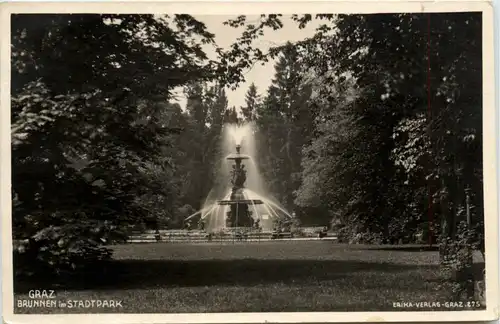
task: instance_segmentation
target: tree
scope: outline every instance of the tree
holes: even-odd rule
[[[295,203],[300,206],[314,212],[318,222],[324,223],[335,215],[339,215],[339,220],[344,226],[349,225],[345,230],[360,231],[363,226],[363,221],[356,216],[356,206],[363,199],[359,184],[355,180],[366,160],[362,158],[363,148],[352,144],[361,139],[361,128],[357,125],[358,119],[350,113],[354,106],[357,95],[354,89],[354,79],[348,79],[344,83],[338,82],[335,89],[321,77],[312,74],[310,78],[313,91],[311,108],[317,116],[314,125],[314,136],[310,143],[304,147],[302,154],[302,163],[301,184],[297,191]]]
[[[270,190],[283,205],[289,210],[295,210],[294,193],[300,183],[300,164],[302,147],[309,139],[311,116],[309,111],[308,100],[310,96],[310,89],[304,81],[304,72],[302,68],[299,54],[292,45],[288,44],[285,51],[278,59],[275,65],[275,76],[262,105],[258,109],[256,122],[260,130],[261,136],[259,146],[267,149],[259,151],[266,152],[261,158],[262,169],[269,183]]]
[[[189,204],[195,208],[200,209],[213,184],[219,179],[215,179],[215,171],[220,163],[219,159],[221,159],[220,145],[221,133],[224,120],[227,116],[227,98],[224,89],[218,84],[210,86],[207,84],[198,83],[190,85],[186,90],[188,99],[186,108],[187,114],[187,124],[182,134],[183,142],[178,147],[186,154],[181,163],[183,171],[178,174],[183,174],[184,178],[183,191],[181,200],[185,204]]]
[[[257,110],[257,107],[259,104],[260,99],[258,94],[256,85],[252,82],[245,96],[245,101],[246,105],[245,107],[241,107],[241,111],[244,119],[245,119],[245,121],[249,122],[253,121],[256,117],[255,115]]]
[[[17,198],[13,213],[14,237],[19,240],[29,240],[29,245],[19,249],[31,251],[15,257],[17,261],[28,256],[24,265],[32,269],[71,270],[91,264],[96,260],[109,257],[110,251],[102,248],[102,244],[110,241],[114,233],[126,230],[129,224],[142,222],[151,210],[146,203],[139,203],[137,198],[149,194],[159,182],[151,181],[151,176],[162,178],[164,188],[173,182],[169,157],[161,154],[176,135],[177,129],[165,126],[162,112],[174,88],[192,81],[213,79],[212,66],[198,44],[191,41],[194,37],[201,37],[202,42],[209,43],[213,41],[213,35],[207,32],[204,25],[187,15],[158,18],[152,15],[14,15],[12,19],[12,77],[13,195]],[[156,190],[164,202],[176,191],[172,185],[171,191]]]
[[[236,110],[236,107],[233,106],[225,111],[224,116],[224,122],[230,124],[238,124],[240,121],[240,119]]]

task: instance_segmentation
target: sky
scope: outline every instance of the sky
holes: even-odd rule
[[[239,88],[233,91],[228,89],[227,92],[229,107],[234,106],[238,108],[245,105],[245,95],[252,81],[257,87],[259,94],[264,94],[269,86],[274,75],[274,67],[275,61],[270,61],[263,66],[260,64],[255,64],[245,75],[246,82],[240,84]],[[292,21],[289,16],[283,16],[282,19],[284,25],[282,29],[276,31],[267,29],[265,35],[260,37],[256,44],[265,53],[270,47],[284,44],[289,41],[292,42],[299,41],[314,35],[315,29],[319,26],[319,22],[312,21],[305,29],[298,29],[298,24]],[[209,31],[215,35],[215,40],[218,45],[223,48],[229,48],[243,32],[243,27],[238,29],[222,25],[225,20],[237,18],[235,16],[205,15],[203,16],[195,16],[196,19],[204,23]],[[176,93],[177,101],[183,109],[186,104],[186,100],[180,88]],[[205,47],[205,51],[210,59],[216,59],[215,52],[212,47],[209,45]],[[256,24],[259,20],[260,16],[247,16],[247,24]]]

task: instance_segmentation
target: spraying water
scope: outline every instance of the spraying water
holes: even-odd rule
[[[253,133],[252,128],[250,124],[246,124],[244,125],[227,125],[227,130],[228,134],[232,140],[233,140],[235,145],[241,145],[244,138],[248,138],[248,134],[249,135]]]
[[[293,218],[283,207],[272,198],[266,190],[264,181],[253,157],[257,155],[254,129],[251,124],[239,125],[233,125],[225,124],[222,133],[221,148],[222,154],[220,163],[218,165],[217,176],[218,180],[208,195],[201,210],[189,216],[186,220],[199,216],[206,232],[214,232],[228,230],[232,227],[253,227],[257,225],[263,230],[271,230],[277,221]]]

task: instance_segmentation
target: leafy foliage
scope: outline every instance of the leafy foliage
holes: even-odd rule
[[[33,256],[57,272],[67,263],[73,268],[108,257],[109,251],[100,249],[100,245],[115,240],[108,233],[123,233],[132,225],[146,222],[153,227],[160,220],[167,223],[177,205],[179,180],[174,176],[176,158],[170,147],[179,141],[179,121],[187,117],[167,103],[176,87],[189,84],[194,80],[205,81],[217,79],[212,73],[214,62],[208,61],[200,45],[213,43],[213,37],[200,22],[187,15],[160,18],[150,15],[15,15],[12,19],[12,80],[13,195],[16,203],[13,211],[14,237],[24,243],[15,253]]]
[[[293,44],[296,55],[293,61],[303,63],[302,82],[310,85],[313,95],[302,105],[312,112],[308,122],[312,122],[311,138],[305,142],[295,144],[302,149],[297,158],[302,164],[294,203],[305,208],[328,206],[327,211],[348,238],[367,237],[372,241],[391,242],[416,241],[416,234],[426,227],[427,241],[432,243],[438,240],[443,247],[441,253],[461,264],[453,270],[460,274],[470,261],[464,260],[456,250],[475,248],[484,249],[482,219],[481,102],[481,16],[474,13],[455,14],[327,15],[293,15],[292,19],[301,29],[313,19],[326,21],[312,37]],[[268,28],[277,29],[284,25],[281,15],[262,16],[259,26],[247,25],[243,16],[227,24],[245,28],[240,43],[233,46],[232,56],[237,56],[234,49],[244,47],[244,53],[236,62],[248,67],[249,56],[264,60],[289,55],[290,44],[275,47],[265,54],[252,47],[252,42]],[[282,103],[276,91],[264,99],[263,111],[259,113],[260,119],[274,117],[272,124],[283,124],[283,114],[279,113]],[[467,222],[469,240],[464,244],[460,238],[459,224]],[[467,279],[459,289],[470,291]],[[281,140],[287,137],[277,133],[272,139]],[[271,174],[282,183],[287,182],[277,174]],[[283,170],[282,164],[275,164],[273,170]],[[282,192],[294,190],[288,186],[278,190]],[[275,71],[283,70],[280,59]],[[271,153],[280,152],[278,143]],[[288,179],[296,177],[288,170]]]

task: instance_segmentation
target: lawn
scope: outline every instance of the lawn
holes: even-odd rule
[[[407,308],[393,308],[393,302],[427,302],[446,301],[439,288],[438,251],[413,247],[385,247],[338,244],[326,241],[284,241],[280,242],[184,244],[167,243],[115,245],[114,260],[106,271],[77,285],[55,288],[58,301],[79,300],[113,300],[121,302],[122,307],[108,308],[68,308],[16,307],[16,313],[71,313],[106,312],[137,313],[233,312],[335,311],[386,311],[411,310]],[[27,289],[54,289],[40,284],[36,286],[19,288],[14,301],[28,299]],[[420,310],[436,309],[423,306]],[[450,310],[442,307],[436,310]]]

